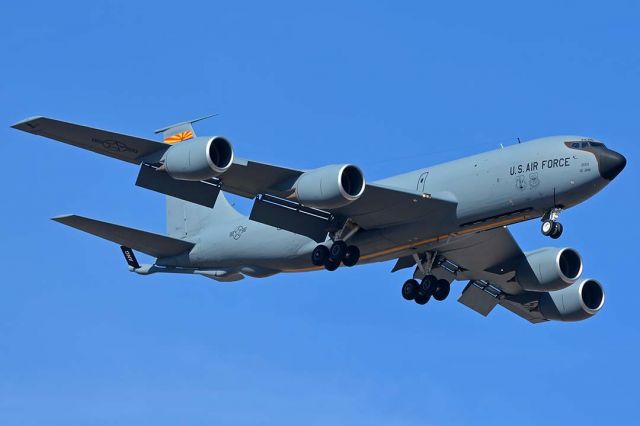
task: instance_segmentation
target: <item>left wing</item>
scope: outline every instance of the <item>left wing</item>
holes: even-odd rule
[[[55,140],[127,162],[139,164],[146,158],[155,157],[160,158],[162,153],[168,149],[170,145],[147,139],[117,133],[44,117],[32,117],[16,123],[12,127],[16,129]]]
[[[344,207],[324,211],[306,207],[287,199],[294,183],[305,171],[236,158],[230,168],[221,176],[203,181],[188,181],[176,180],[159,170],[161,158],[171,145],[147,139],[122,134],[44,117],[33,117],[14,124],[13,128],[52,139],[127,162],[141,165],[136,185],[208,207],[213,206],[220,190],[250,198],[257,198],[250,219],[308,236],[319,242],[325,241],[327,232],[337,231],[349,218],[363,229],[376,229],[415,221],[428,216],[432,221],[453,217],[458,201],[450,194],[427,195],[376,184],[367,184],[363,194],[359,199]],[[165,131],[165,140],[170,141],[172,133],[184,130],[186,137],[193,137],[192,121],[158,130]]]

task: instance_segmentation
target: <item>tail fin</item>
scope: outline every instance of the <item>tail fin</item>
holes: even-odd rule
[[[195,137],[196,136],[192,126],[193,123],[215,116],[215,114],[192,120],[174,124],[170,126],[156,130],[155,133],[163,133],[163,140],[165,143],[172,144],[178,143]]]
[[[226,199],[221,190],[213,208],[209,208],[173,197],[167,196],[166,205],[167,234],[173,238],[186,239],[191,239],[203,229],[216,223],[223,223],[229,220],[245,217],[232,207]]]

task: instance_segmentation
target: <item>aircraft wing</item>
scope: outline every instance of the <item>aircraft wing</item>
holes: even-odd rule
[[[460,270],[455,273],[456,279],[470,281],[463,291],[458,301],[486,317],[496,305],[500,305],[533,323],[547,321],[537,309],[540,293],[522,291],[516,281],[515,272],[518,265],[525,259],[525,255],[506,227],[500,227],[459,238],[439,248],[438,253],[459,266]]]
[[[140,164],[143,158],[162,153],[170,146],[160,142],[89,127],[44,117],[32,117],[12,125],[15,129],[56,140],[81,148],[121,160],[136,164]]]
[[[160,142],[66,122],[45,117],[33,117],[14,124],[13,128],[55,140],[127,162],[141,165],[136,185],[205,206],[212,207],[220,190],[250,198],[256,198],[251,216],[253,220],[309,236],[319,242],[324,241],[328,232],[337,230],[349,218],[363,229],[376,229],[410,222],[429,216],[433,221],[453,216],[457,203],[452,194],[425,195],[376,184],[367,183],[363,195],[356,201],[344,207],[324,211],[306,207],[288,200],[293,182],[306,171],[236,158],[229,170],[219,177],[201,181],[179,181],[158,170],[162,156],[171,146]]]
[[[284,199],[295,180],[305,171],[252,161],[238,159],[226,173],[220,177],[220,188],[224,191],[251,198],[258,197],[252,211],[251,219],[308,236],[319,242],[324,241],[327,232],[333,224],[327,222],[331,216],[343,220],[350,219],[364,229],[376,229],[410,222],[429,216],[434,219],[442,217],[452,217],[458,204],[452,194],[426,195],[373,183],[367,183],[363,195],[357,200],[346,206],[324,211],[304,207]]]

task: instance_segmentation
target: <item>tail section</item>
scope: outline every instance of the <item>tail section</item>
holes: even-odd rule
[[[213,208],[209,208],[173,197],[167,196],[166,201],[166,211],[167,233],[170,237],[189,240],[193,238],[203,229],[214,224],[223,223],[227,221],[245,217],[232,207],[226,199],[221,190]]]

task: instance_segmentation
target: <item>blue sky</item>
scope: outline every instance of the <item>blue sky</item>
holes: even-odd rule
[[[640,114],[640,10],[636,2],[457,2],[430,4],[423,2],[135,2],[6,2],[2,5],[0,103],[3,191],[0,297],[0,424],[168,424],[404,424],[629,424],[635,422],[640,342],[636,281]],[[135,167],[10,129],[8,125],[31,115],[44,115],[147,137],[158,127],[210,113],[221,114],[196,126],[199,133],[227,135],[240,156],[286,165],[309,167],[352,161],[372,180],[536,137],[569,133],[595,136],[626,155],[630,164],[609,188],[561,217],[566,229],[560,244],[578,248],[585,260],[585,275],[600,279],[606,287],[606,306],[596,318],[579,323],[532,325],[500,308],[485,319],[455,301],[464,284],[457,282],[448,301],[419,307],[400,298],[400,287],[408,273],[389,273],[392,263],[223,284],[197,277],[161,276],[142,277],[128,273],[117,246],[49,221],[53,215],[76,213],[158,232],[164,231],[164,204],[162,196],[134,187]],[[548,245],[535,221],[511,227],[524,250]]]

